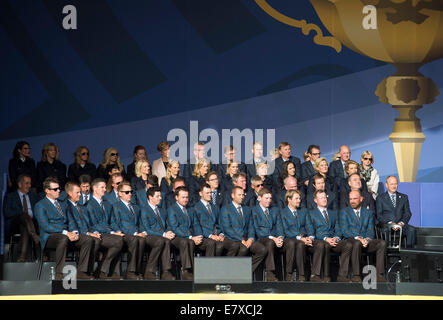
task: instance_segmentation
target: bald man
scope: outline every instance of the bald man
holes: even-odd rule
[[[345,163],[350,159],[351,153],[350,148],[345,145],[341,145],[339,151],[340,157],[341,158],[330,163],[329,170],[328,174],[336,181],[337,189],[340,185],[340,183],[343,178],[347,178],[347,175],[344,168],[345,168]]]

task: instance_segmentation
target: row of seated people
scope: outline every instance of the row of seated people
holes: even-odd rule
[[[174,192],[175,202],[165,207],[162,203],[162,193],[158,187],[151,187],[145,192],[146,202],[134,205],[132,184],[121,180],[117,186],[118,198],[114,202],[105,199],[106,183],[103,179],[95,179],[92,183],[92,193],[86,203],[80,204],[82,196],[81,188],[75,181],[66,184],[67,199],[60,200],[61,189],[56,178],[47,178],[44,184],[45,198],[33,205],[29,191],[31,184],[30,177],[22,176],[19,182],[19,190],[8,196],[7,204],[13,202],[15,193],[15,206],[19,209],[13,221],[34,241],[37,247],[56,250],[57,278],[61,278],[67,248],[70,243],[80,249],[79,270],[78,276],[82,279],[90,279],[97,252],[102,248],[106,252],[95,273],[98,278],[118,278],[115,271],[119,254],[123,246],[127,247],[130,256],[127,277],[131,279],[154,279],[160,256],[162,263],[162,279],[172,279],[170,257],[171,245],[179,251],[184,270],[183,279],[192,279],[192,268],[194,249],[198,248],[208,256],[221,255],[225,252],[229,256],[252,254],[252,272],[265,259],[268,280],[275,280],[274,250],[283,250],[286,255],[286,279],[291,280],[295,259],[302,282],[304,278],[305,246],[313,255],[313,261],[311,281],[318,281],[322,263],[324,270],[324,280],[329,282],[329,251],[337,251],[342,256],[338,280],[347,281],[349,259],[353,265],[353,282],[359,279],[359,257],[362,248],[368,251],[377,253],[377,269],[381,280],[384,270],[384,257],[386,245],[383,241],[374,239],[374,212],[362,205],[363,198],[359,190],[352,190],[349,195],[349,206],[337,212],[329,209],[327,193],[323,190],[317,190],[314,194],[315,209],[307,210],[301,208],[301,193],[296,190],[288,190],[284,197],[284,207],[272,206],[272,192],[265,188],[259,190],[256,206],[246,206],[244,188],[235,185],[231,191],[230,199],[221,209],[213,203],[213,194],[210,184],[203,184],[199,190],[200,199],[194,206],[189,208],[189,190],[184,186],[178,186]],[[386,183],[388,189],[387,200],[382,195],[377,202],[377,220],[388,228],[393,224],[406,227],[411,215],[407,196],[396,191],[397,179],[391,176]],[[151,248],[145,272],[140,269],[146,245]],[[11,210],[13,205],[6,205]]]
[[[305,162],[301,163],[300,159],[291,154],[291,145],[286,142],[280,143],[276,153],[278,158],[267,160],[263,157],[263,145],[259,142],[254,143],[252,150],[252,162],[247,164],[236,161],[236,149],[232,146],[227,146],[224,150],[224,158],[220,164],[214,164],[205,159],[206,153],[205,144],[201,142],[196,143],[194,147],[194,157],[183,165],[170,158],[169,153],[170,146],[168,142],[161,142],[157,147],[162,157],[153,162],[152,168],[147,158],[146,149],[142,146],[136,146],[133,153],[134,161],[126,167],[126,171],[120,160],[118,151],[114,148],[105,149],[103,162],[97,168],[90,160],[90,153],[88,148],[83,146],[78,148],[74,155],[75,160],[66,171],[66,165],[59,160],[59,149],[55,144],[49,143],[44,146],[42,152],[42,159],[36,166],[34,160],[30,156],[30,148],[29,143],[20,140],[14,149],[12,158],[9,162],[9,169],[10,191],[14,191],[17,187],[17,180],[19,175],[26,174],[30,176],[33,184],[39,192],[43,192],[42,188],[43,182],[49,176],[57,177],[60,182],[62,189],[67,181],[75,181],[79,183],[80,176],[87,174],[93,179],[99,177],[107,181],[113,173],[121,173],[126,181],[130,181],[135,189],[145,188],[149,176],[156,176],[164,194],[172,191],[172,182],[178,177],[183,176],[190,186],[198,190],[198,185],[204,182],[204,178],[208,173],[214,171],[218,173],[220,191],[230,190],[234,175],[242,172],[246,174],[248,190],[253,176],[257,175],[261,177],[266,188],[270,189],[274,193],[278,193],[284,189],[284,180],[288,177],[297,178],[298,190],[306,195],[314,191],[312,176],[319,173],[325,177],[326,189],[338,194],[342,191],[349,192],[347,177],[354,173],[359,173],[361,180],[362,188],[369,193],[376,199],[378,188],[379,179],[377,171],[373,166],[374,158],[371,152],[367,151],[363,152],[360,164],[350,159],[351,152],[348,146],[341,146],[336,159],[329,164],[325,158],[321,158],[320,146],[310,145],[305,153]]]

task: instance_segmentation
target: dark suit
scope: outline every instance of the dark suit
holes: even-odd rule
[[[347,174],[346,176],[345,173],[341,159],[339,159],[330,163],[329,166],[328,175],[333,178],[337,187],[337,189],[340,185],[341,181],[343,178],[347,178]]]
[[[306,220],[306,228],[307,234],[317,240],[323,241],[325,246],[324,263],[324,273],[325,277],[329,277],[330,273],[330,252],[331,250],[340,254],[340,261],[339,276],[346,277],[348,276],[349,263],[352,249],[352,244],[344,239],[340,240],[342,236],[338,219],[338,214],[334,211],[327,211],[328,216],[328,220],[327,222],[318,208],[317,209],[310,211],[307,219]],[[339,241],[335,247],[333,247],[323,239],[328,238],[333,238],[335,237],[339,239]]]
[[[285,252],[291,263],[287,263],[287,273],[292,273],[293,261],[295,250],[295,243],[290,239],[285,239],[283,246],[281,248],[277,248],[274,240],[270,239],[269,236],[276,238],[280,237],[284,238],[284,233],[278,208],[268,208],[269,215],[266,217],[265,213],[259,203],[255,207],[251,208],[251,212],[254,226],[256,233],[259,242],[263,244],[267,250],[267,256],[265,261],[266,267],[266,271],[275,271],[275,259],[274,252],[278,249],[284,252]]]
[[[97,168],[96,177],[105,179],[106,183],[109,180],[110,176],[109,177],[109,172],[111,172],[112,168],[113,168],[118,164],[110,164],[105,167],[104,168],[101,164],[97,166]],[[126,177],[126,173],[124,169],[125,168],[123,168],[121,173],[124,178]]]
[[[210,212],[200,199],[192,209],[194,215],[200,225],[203,236],[210,241],[214,241],[208,237],[212,235],[218,236],[221,234],[223,234],[220,225],[220,209],[216,206],[209,202]],[[223,242],[216,241],[214,242],[215,250],[214,254],[217,256],[221,256],[223,251]]]
[[[251,252],[252,254],[252,273],[256,269],[265,258],[267,254],[267,251],[265,246],[256,240],[255,231],[253,220],[249,207],[242,206],[243,215],[241,217],[239,212],[231,201],[230,203],[222,207],[220,221],[223,232],[225,236],[224,247],[227,251],[227,256],[244,256]],[[253,242],[249,249],[244,245],[242,244],[242,240],[247,240],[252,238]]]
[[[157,269],[158,261],[161,256],[162,267],[163,271],[168,271],[171,269],[170,250],[171,240],[163,237],[163,234],[169,230],[166,229],[167,223],[167,213],[165,209],[158,207],[159,215],[158,217],[149,204],[141,209],[141,220],[147,233],[146,243],[151,249],[151,250],[146,268],[146,272],[150,272],[154,273]]]
[[[93,163],[87,162],[83,168],[78,164],[77,163],[73,163],[69,166],[68,171],[68,180],[72,181],[79,182],[79,177],[82,175],[88,175],[91,177],[91,181],[95,179],[96,175],[96,167]]]
[[[252,162],[254,163],[251,163],[245,164],[245,172],[246,170],[248,184],[250,184],[250,180],[253,176],[257,175],[256,168],[256,167],[258,163],[253,159]],[[263,160],[259,163],[262,163],[266,161],[265,159],[261,159]]]
[[[146,182],[141,176],[139,177],[134,177],[136,176],[132,177],[130,181],[131,183],[132,188],[134,191],[142,189],[146,189]]]
[[[38,235],[38,224],[34,214],[34,212],[32,218],[28,212],[24,212],[23,203],[18,191],[14,191],[6,195],[3,206],[4,207],[5,229],[5,234],[10,235],[19,232],[21,236],[19,245],[21,249],[20,258],[26,259],[30,240],[33,234]],[[26,195],[28,208],[33,210],[35,205],[39,200],[37,194],[30,192]]]
[[[308,181],[309,181],[311,177],[317,173],[314,168],[311,161],[307,161],[301,164],[301,179],[303,186],[307,180]]]
[[[396,223],[401,222],[405,223],[402,229],[403,235],[406,235],[407,246],[412,248],[415,244],[416,232],[414,227],[408,224],[409,221],[412,215],[410,208],[408,197],[407,195],[402,193],[396,192],[396,204],[395,209],[388,192],[386,192],[378,195],[376,203],[376,209],[377,221],[382,225],[385,233],[389,229],[387,225],[390,221]]]
[[[196,178],[198,177],[192,176],[188,179],[187,184],[189,192],[189,207],[193,207],[199,200],[200,199],[199,190],[201,186],[202,185],[206,184],[206,181],[204,177]]]
[[[46,178],[52,176],[56,177],[58,179],[60,187],[63,191],[66,180],[66,165],[58,160],[54,160],[52,164],[46,161],[42,161],[38,162],[37,166],[38,182],[38,186],[37,190],[43,190],[43,183]]]
[[[126,244],[130,255],[128,266],[128,271],[131,272],[141,273],[141,264],[144,252],[145,244],[145,238],[135,235],[135,233],[144,233],[144,225],[140,223],[140,209],[137,205],[132,205],[133,213],[121,200],[113,204],[113,208],[111,216],[111,225],[115,225],[118,231],[120,231],[126,235],[123,238],[124,243]]]
[[[127,174],[126,176],[127,180],[131,181],[132,179],[132,178],[136,177],[135,172],[135,163],[137,162],[133,161],[132,163],[127,166],[126,170]]]
[[[90,193],[86,195],[82,193],[81,193],[80,197],[79,202],[78,204],[83,206],[86,205],[86,204],[90,199],[92,197],[92,193]],[[85,195],[86,197],[86,202],[85,199]]]
[[[32,187],[34,188],[38,187],[38,179],[36,167],[34,159],[27,157],[24,162],[18,158],[14,158],[9,160],[8,171],[8,176],[12,184],[11,191],[17,190],[17,181],[18,177],[22,174],[28,174],[31,178]]]
[[[358,218],[355,212],[350,206],[346,208],[342,209],[339,215],[339,220],[340,228],[345,239],[349,239],[353,245],[351,261],[354,276],[360,275],[360,267],[361,251],[365,250],[369,253],[376,252],[376,264],[377,274],[384,274],[385,270],[384,260],[386,252],[386,243],[384,240],[374,239],[374,223],[373,225],[374,217],[373,212],[363,207],[360,208],[360,217]],[[356,237],[360,237],[364,239],[369,238],[368,246],[364,248],[359,240],[355,239]]]
[[[311,273],[314,275],[319,276],[321,272],[321,267],[324,245],[322,241],[317,240],[313,240],[312,246],[306,246],[303,241],[296,239],[308,236],[305,228],[307,216],[310,213],[304,209],[298,209],[295,216],[288,206],[284,207],[286,208],[280,209],[280,213],[284,234],[287,239],[292,239],[295,244],[295,259],[300,276],[305,276],[305,270],[304,268],[306,256],[306,249],[313,255],[312,268]],[[290,257],[287,256],[287,273],[293,271],[294,256]],[[291,263],[288,263],[289,259]]]
[[[46,197],[44,199],[38,202],[35,206],[34,214],[39,224],[40,230],[40,241],[43,249],[47,248],[56,250],[56,273],[61,274],[62,275],[66,257],[67,248],[70,243],[68,236],[64,235],[63,231],[69,231],[68,222],[68,218],[66,212],[58,211],[54,204]],[[78,248],[80,248],[80,255],[77,269],[82,272],[87,272],[88,268],[90,254],[93,244],[92,240],[87,237],[79,237],[79,239],[72,244]]]
[[[112,205],[118,202],[119,200],[119,199],[116,194],[113,188],[110,192],[106,192],[103,198],[104,200],[108,202]]]

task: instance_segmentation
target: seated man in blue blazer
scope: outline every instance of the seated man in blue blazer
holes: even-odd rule
[[[324,248],[323,242],[320,240],[314,240],[307,236],[306,227],[306,218],[309,213],[306,209],[300,208],[301,198],[300,192],[297,190],[288,190],[284,199],[288,206],[280,210],[282,225],[285,236],[285,241],[293,240],[295,247],[295,257],[297,268],[299,273],[299,277],[298,281],[302,282],[306,281],[304,264],[306,257],[306,250],[313,255],[310,282],[321,282],[320,276],[321,270],[322,259]],[[294,263],[294,254],[292,257],[287,255],[286,258],[287,263],[286,270],[286,281],[294,281],[292,274]]]
[[[382,225],[383,229],[383,232],[390,232],[391,229],[398,229],[397,225],[402,227],[402,234],[406,236],[407,246],[411,248],[415,245],[416,233],[415,227],[408,224],[409,221],[412,215],[409,204],[408,195],[397,192],[398,186],[398,179],[394,176],[389,176],[386,180],[387,191],[378,196],[376,202],[376,214],[378,223]]]
[[[25,262],[27,256],[30,240],[34,242],[36,254],[39,255],[40,251],[40,241],[38,233],[38,224],[33,213],[34,206],[38,201],[38,197],[36,193],[31,191],[31,176],[22,173],[17,179],[18,189],[6,195],[4,203],[5,233],[9,235],[19,232],[21,236],[19,245],[20,249],[20,254],[17,262]]]
[[[134,274],[141,280],[143,276],[143,272],[141,270],[142,259],[144,254],[145,244],[145,239],[147,235],[144,226],[140,221],[140,208],[136,205],[131,204],[132,193],[133,191],[131,184],[127,181],[123,181],[118,186],[119,201],[113,204],[113,208],[111,218],[111,225],[115,225],[118,231],[123,234],[123,242],[127,245],[130,257],[128,267],[127,278],[131,278],[135,279]]]
[[[256,235],[252,216],[249,208],[241,205],[244,199],[244,192],[243,188],[239,186],[235,186],[232,190],[232,201],[221,209],[221,226],[225,237],[224,241],[224,249],[227,250],[227,256],[245,256],[252,252],[252,272],[254,272],[259,265],[266,258],[267,252],[265,246],[256,240]]]
[[[142,189],[136,190],[132,197],[131,202],[132,203],[138,205],[141,209],[147,206],[148,206],[148,200],[147,191],[151,188],[155,187],[159,187],[158,180],[157,176],[153,175],[149,175],[147,180],[146,187]],[[163,207],[163,202],[162,200],[159,206],[159,207]]]
[[[122,174],[118,172],[111,175],[108,182],[108,186],[107,187],[109,191],[104,195],[104,199],[112,205],[118,202],[119,201],[119,197],[118,188],[119,184],[123,182],[124,178]]]
[[[256,206],[251,209],[252,218],[258,242],[264,245],[268,253],[265,261],[266,267],[266,275],[267,281],[277,281],[274,271],[275,271],[274,251],[278,249],[284,251],[289,258],[293,259],[295,252],[295,243],[290,239],[284,239],[284,233],[282,228],[280,216],[278,208],[270,208],[272,200],[272,194],[270,190],[263,188],[258,192],[258,202]],[[285,278],[289,278],[288,273]]]
[[[376,252],[376,258],[377,282],[386,282],[383,276],[385,272],[385,265],[386,243],[384,240],[374,239],[374,219],[372,211],[362,206],[363,198],[359,190],[354,190],[349,193],[349,198],[350,206],[342,210],[339,215],[339,222],[343,237],[353,244],[353,248],[351,261],[353,272],[352,282],[361,282],[360,273],[360,269],[361,251],[364,250],[369,253]]]
[[[200,186],[199,194],[200,200],[192,208],[193,213],[197,220],[201,228],[204,238],[211,242],[212,240],[214,243],[216,256],[221,256],[223,251],[224,234],[223,234],[220,226],[219,221],[220,210],[216,206],[211,203],[212,198],[211,187],[207,184]]]
[[[189,190],[185,187],[180,187],[175,190],[176,203],[172,206],[168,208],[167,228],[175,233],[175,237],[171,242],[174,247],[179,250],[183,269],[183,280],[193,280],[193,273],[192,275],[194,251],[196,245],[205,251],[206,256],[214,256],[215,250],[215,242],[209,239],[204,239],[202,232],[197,219],[192,210],[188,210],[186,207],[189,200]]]
[[[229,186],[229,188],[223,192],[223,195],[224,201],[223,205],[227,205],[231,203],[232,203],[233,199],[232,196],[232,192],[233,188],[237,186],[242,188],[244,192],[244,197],[243,201],[250,199],[251,195],[254,191],[247,190],[247,181],[246,174],[242,172],[233,175],[232,182],[232,186]],[[243,205],[247,205],[244,202]]]
[[[93,179],[91,186],[92,188],[92,196],[85,206],[88,225],[88,229],[92,232],[100,236],[101,246],[107,249],[106,254],[100,263],[99,268],[100,272],[97,277],[100,279],[110,279],[119,280],[120,276],[115,271],[115,270],[119,263],[119,254],[123,246],[123,235],[116,233],[117,227],[111,224],[112,205],[108,202],[103,200],[103,197],[106,191],[106,184],[105,180],[101,178]]]
[[[339,201],[337,193],[331,190],[326,190],[326,186],[325,179],[321,174],[315,174],[312,178],[313,183],[311,184],[314,186],[315,190],[322,190],[326,192],[327,198],[327,206],[328,210],[337,211],[339,208]],[[307,195],[307,209],[309,210],[313,210],[317,208],[317,205],[314,200],[314,193],[309,192]]]
[[[69,182],[65,185],[65,189],[68,195],[68,200],[65,205],[66,214],[68,218],[69,231],[79,234],[79,237],[90,237],[93,241],[93,247],[89,261],[88,273],[92,275],[95,260],[99,249],[103,248],[108,250],[104,258],[102,263],[99,263],[99,266],[96,272],[98,278],[100,278],[100,271],[103,274],[107,274],[110,265],[113,259],[115,259],[120,252],[123,243],[119,241],[115,244],[111,242],[111,243],[102,239],[100,234],[89,229],[89,224],[86,206],[80,205],[81,194],[80,190],[81,188],[76,182]]]
[[[164,207],[166,210],[167,208],[175,206],[176,201],[175,196],[175,190],[180,187],[186,187],[186,183],[185,178],[181,177],[177,177],[172,183],[172,192],[165,194]],[[189,208],[189,201],[187,207],[185,208]]]
[[[342,238],[337,212],[327,209],[327,199],[325,191],[319,190],[314,192],[314,200],[318,207],[310,212],[306,221],[306,230],[309,236],[314,239],[323,241],[325,247],[323,265],[324,263],[324,282],[330,282],[330,251],[340,253],[340,265],[337,280],[337,282],[349,282],[351,281],[347,278],[350,258],[352,249],[352,244]]]
[[[57,200],[61,190],[57,178],[49,177],[44,180],[43,187],[46,197],[38,202],[35,206],[34,214],[39,224],[40,230],[40,239],[42,250],[47,249],[56,249],[56,275],[55,280],[63,280],[63,269],[65,264],[66,254],[69,243],[73,243],[78,248],[80,248],[80,255],[78,265],[77,279],[92,279],[86,272],[88,268],[89,258],[93,243],[92,239],[81,237],[81,239],[77,233],[68,231],[68,217]]]
[[[151,249],[148,259],[144,278],[147,280],[152,280],[156,279],[156,273],[158,265],[158,261],[161,257],[162,272],[161,277],[162,280],[173,280],[175,279],[171,273],[171,265],[170,252],[171,240],[174,239],[175,235],[171,230],[167,230],[167,213],[165,208],[161,208],[160,204],[162,200],[160,187],[156,186],[147,190],[148,205],[141,208],[141,222],[144,226],[144,230],[147,232],[146,243]]]
[[[79,205],[85,205],[89,200],[92,196],[91,188],[91,184],[92,180],[90,176],[86,174],[84,174],[79,177],[79,183],[81,191],[81,193],[79,201]]]

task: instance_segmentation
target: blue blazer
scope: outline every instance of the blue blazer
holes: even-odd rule
[[[160,215],[161,225],[155,213],[151,207],[148,205],[141,208],[141,224],[143,224],[144,229],[147,233],[149,235],[162,237],[163,233],[169,231],[167,228],[167,213],[166,209],[158,207]]]
[[[301,179],[303,184],[307,181],[314,175],[316,174],[316,172],[310,160],[307,161],[301,164]]]
[[[167,223],[167,229],[171,230],[179,237],[183,238],[187,238],[190,236],[194,236],[203,235],[201,228],[192,210],[187,209],[188,219],[177,203],[176,203],[168,208]]]
[[[112,206],[108,201],[103,201],[104,207],[104,211],[101,207],[95,198],[92,197],[86,204],[86,208],[89,225],[89,229],[92,232],[98,231],[99,233],[108,234],[112,231],[119,231],[116,225],[111,225]]]
[[[68,226],[70,232],[77,231],[81,234],[85,234],[90,231],[88,225],[89,227],[89,222],[86,210],[86,207],[78,204],[76,208],[70,201],[67,201],[65,208],[68,219]]]
[[[328,210],[337,211],[339,210],[339,203],[338,194],[335,192],[328,190],[326,190],[327,200],[327,208]],[[313,210],[317,208],[317,205],[314,200],[314,193],[309,193],[308,192],[306,201],[308,210]]]
[[[257,238],[268,238],[269,236],[278,237],[284,237],[284,233],[281,224],[280,216],[278,208],[268,208],[269,214],[268,219],[258,203],[255,207],[251,208],[251,212],[254,225],[255,231]]]
[[[232,203],[223,206],[221,210],[221,227],[226,238],[228,238],[234,241],[239,241],[246,240],[252,238],[254,241],[256,237],[254,225],[251,213],[250,208],[242,205],[243,220],[237,210]]]
[[[387,191],[377,196],[376,207],[377,221],[384,224],[389,223],[387,222],[392,221],[396,223],[402,221],[407,225],[412,215],[410,208],[408,197],[408,195],[397,192],[396,195],[396,207],[394,208],[390,197]]]
[[[328,175],[332,178],[334,179],[337,189],[339,188],[341,181],[344,177],[344,171],[342,163],[340,159],[339,159],[330,163],[329,166]]]
[[[111,217],[111,225],[117,226],[117,231],[123,231],[121,232],[128,235],[132,235],[135,233],[140,233],[146,231],[143,224],[140,224],[140,209],[137,205],[132,205],[134,213],[133,215],[127,207],[121,200],[114,204],[113,205],[113,209]]]
[[[282,224],[283,230],[286,237],[291,238],[295,238],[298,236],[304,237],[307,235],[306,228],[306,220],[309,213],[306,209],[302,209],[298,208],[297,211],[297,217],[296,219],[287,205],[284,209],[280,209],[280,213]]]
[[[284,190],[286,189],[282,190],[277,193],[273,193],[273,206],[275,206],[281,209],[283,209],[288,206],[287,205],[285,201],[286,192],[288,191]],[[306,208],[306,197],[304,192],[301,192],[301,200],[300,207],[302,208]]]
[[[341,239],[342,236],[339,224],[337,212],[331,210],[327,210],[328,216],[328,222],[327,224],[321,212],[317,209],[310,211],[308,216],[306,220],[306,231],[309,236],[314,236],[315,239],[322,240],[326,237],[330,238],[335,237]]]
[[[347,207],[341,211],[339,215],[339,219],[340,229],[344,238],[354,238],[358,236],[365,238],[374,239],[374,227],[373,220],[374,220],[372,211],[362,207],[360,211],[360,222],[356,216],[353,209],[351,207]]]
[[[145,189],[146,188],[146,184],[142,177],[137,177],[135,176],[131,178],[131,185],[134,191],[137,190],[141,189]]]
[[[23,212],[23,208],[22,201],[20,198],[18,191],[13,191],[15,192],[8,193],[5,198],[4,203],[4,207],[3,205],[4,210],[3,212],[5,220],[5,232],[8,233],[11,226],[11,224],[15,217],[21,215]],[[34,213],[34,209],[35,205],[39,200],[38,195],[30,191],[28,194],[31,205],[31,208],[33,212],[33,218],[35,218]]]
[[[198,201],[195,206],[191,209],[199,224],[205,238],[209,238],[210,235],[218,235],[223,232],[219,224],[220,214],[219,209],[210,202],[210,207],[213,215],[210,215],[208,210],[201,201]]]
[[[34,215],[39,224],[40,232],[40,240],[42,248],[44,250],[47,240],[51,234],[61,234],[64,230],[68,231],[68,218],[66,213],[63,209],[62,205],[63,216],[59,212],[49,199],[45,197],[36,204],[34,210]]]
[[[103,198],[105,200],[111,204],[112,205],[118,202],[118,200],[115,194],[114,190],[109,191],[111,192],[106,192]]]
[[[80,198],[78,204],[84,206],[82,205],[86,205],[87,201],[85,203],[84,199],[84,195],[85,194],[81,193]],[[89,199],[93,198],[92,197],[92,193],[89,193]]]

